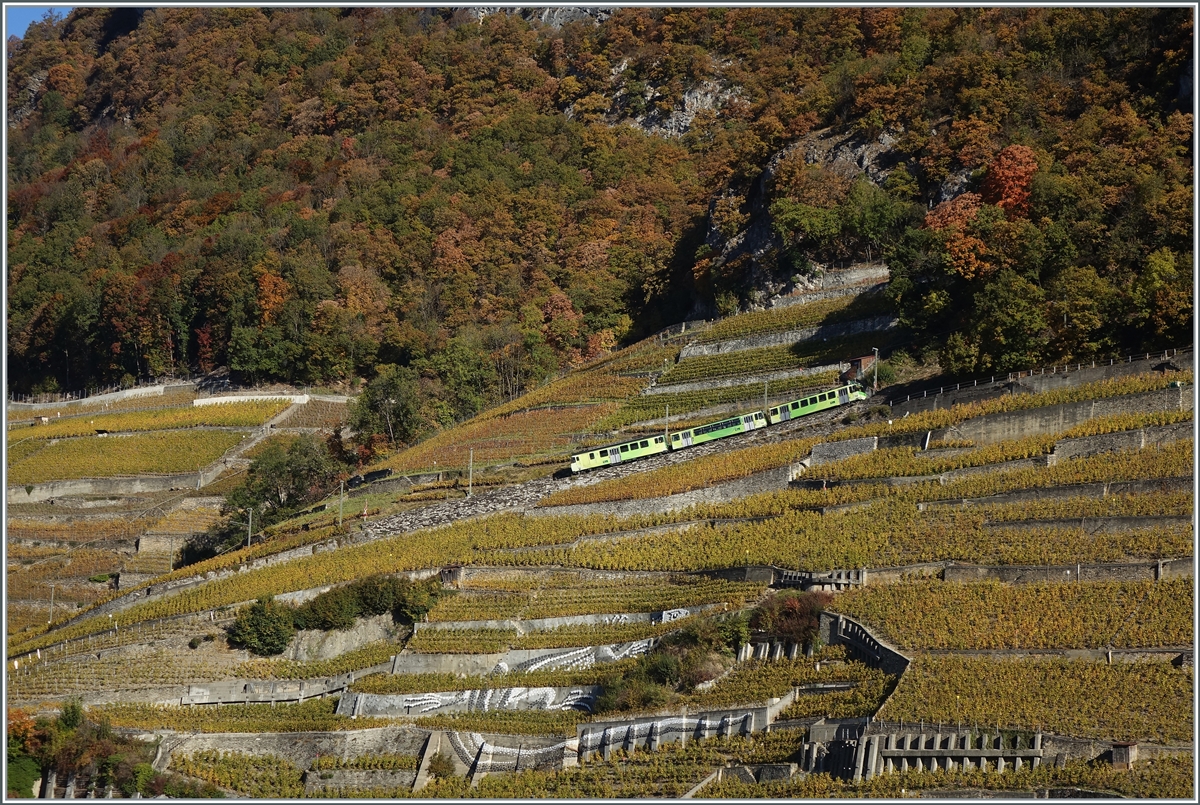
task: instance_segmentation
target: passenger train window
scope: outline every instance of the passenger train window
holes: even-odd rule
[[[649,445],[648,441],[644,440],[640,443],[640,448],[647,448]]]
[[[593,452],[591,453],[589,453],[589,459],[594,459],[595,457],[595,453]]]

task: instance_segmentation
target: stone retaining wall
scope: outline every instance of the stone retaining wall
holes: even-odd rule
[[[1165,478],[1132,481],[1102,482],[1026,489],[1000,494],[976,498],[951,499],[918,503],[918,511],[925,511],[932,508],[1013,503],[1026,501],[1055,500],[1077,497],[1087,497],[1102,498],[1111,495],[1138,494],[1161,492],[1187,491],[1193,489],[1194,481],[1193,477],[1169,477]]]
[[[1192,410],[1194,401],[1191,388],[1170,388],[1146,393],[1090,400],[1032,409],[995,413],[967,420],[951,427],[933,431],[932,440],[950,439],[969,440],[979,445],[1043,434],[1058,433],[1097,417],[1121,414],[1135,414],[1171,410]]]
[[[853,439],[820,443],[813,446],[809,464],[809,468],[828,464],[849,457],[875,451],[879,441],[878,437],[865,437]]]
[[[161,762],[165,765],[170,756],[176,754],[192,754],[199,751],[212,750],[258,756],[272,755],[284,758],[297,767],[308,769],[318,756],[330,756],[345,759],[372,754],[400,754],[418,757],[430,732],[405,724],[378,728],[329,732],[273,733],[219,733],[168,735],[163,742],[164,749]]]
[[[843,372],[850,368],[849,363],[840,363],[823,365],[788,371],[782,371],[730,378],[650,386],[642,391],[642,396],[682,393],[740,386],[745,386],[787,380],[799,377],[813,376],[833,372]],[[692,417],[695,412],[689,412],[683,416]],[[742,403],[743,409],[749,403]]]
[[[1056,367],[1049,371],[1043,369],[1033,374],[1025,372],[1001,376],[993,380],[960,384],[955,388],[947,386],[943,392],[925,393],[921,396],[891,398],[888,402],[896,416],[928,410],[934,410],[1001,396],[1011,393],[1033,393],[1063,388],[1071,388],[1090,383],[1162,370],[1158,367],[1176,367],[1181,370],[1192,370],[1194,363],[1193,353],[1189,347],[1186,351],[1167,351],[1175,353],[1164,358],[1165,352],[1154,353],[1136,360],[1105,364],[1065,367]]]
[[[524,510],[526,516],[586,516],[595,514],[625,517],[641,514],[660,514],[683,510],[697,504],[715,504],[726,503],[752,495],[786,488],[792,476],[792,468],[788,466],[766,471],[701,489],[658,498],[626,500],[564,506],[534,507]]]
[[[680,361],[693,357],[725,354],[767,347],[788,345],[807,340],[839,338],[862,333],[884,331],[898,326],[898,320],[892,316],[886,315],[859,320],[807,327],[781,333],[772,333],[703,344],[689,344],[682,349],[679,356]]]
[[[1063,439],[1054,446],[1053,455],[1059,459],[1078,458],[1126,450],[1139,450],[1147,447],[1163,445],[1194,437],[1194,421],[1184,421],[1173,424],[1092,436]]]

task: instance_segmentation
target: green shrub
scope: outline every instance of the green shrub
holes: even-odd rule
[[[417,620],[429,610],[436,601],[440,590],[440,584],[437,580],[415,583],[396,577],[379,574],[361,579],[321,594],[294,610],[293,621],[296,629],[315,629],[326,630],[351,628],[356,618],[391,613],[398,622],[411,623]]]
[[[449,778],[455,776],[456,766],[450,756],[440,751],[430,759],[428,770],[430,775],[436,778]]]
[[[281,653],[286,649],[295,631],[293,620],[294,611],[290,608],[275,602],[272,596],[265,596],[251,605],[240,610],[234,624],[228,628],[229,641],[261,656],[269,656]]]
[[[7,797],[12,798],[35,798],[37,794],[33,789],[41,775],[40,767],[35,759],[27,755],[19,755],[15,757],[9,757],[7,765]]]

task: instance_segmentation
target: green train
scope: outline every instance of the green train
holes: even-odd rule
[[[570,470],[575,473],[681,449],[780,423],[869,398],[860,383],[852,382],[842,386],[772,407],[765,413],[761,409],[669,434],[669,442],[667,435],[649,436],[618,443],[573,455]]]

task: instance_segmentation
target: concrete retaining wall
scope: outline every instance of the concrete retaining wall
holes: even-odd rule
[[[567,506],[535,507],[524,510],[527,516],[585,516],[595,514],[625,517],[640,514],[659,514],[679,511],[698,504],[714,504],[725,503],[752,495],[786,488],[792,476],[791,466],[766,471],[706,488],[658,498],[615,501]]]
[[[864,662],[889,674],[902,675],[910,663],[908,658],[873,634],[865,627],[857,621],[844,615],[825,611],[820,614],[820,637],[827,644],[842,644],[847,646],[860,656]]]
[[[413,653],[406,650],[395,656],[390,672],[394,674],[451,673],[467,676],[481,676],[495,673],[540,671],[545,670],[575,670],[644,654],[658,642],[655,638],[610,645],[540,649],[511,650],[507,652],[484,654]]]
[[[519,635],[540,631],[548,631],[567,626],[601,626],[637,623],[669,623],[699,613],[723,609],[726,605],[721,603],[684,607],[659,612],[598,614],[567,616],[551,618],[428,622],[414,624],[414,631],[469,629],[515,630]]]
[[[576,686],[572,687],[516,687],[401,694],[348,693],[339,700],[337,714],[352,716],[417,716],[472,712],[515,711],[535,710],[550,711],[574,709],[592,713],[595,698],[604,690],[598,686]]]
[[[232,395],[193,399],[193,407],[251,401],[272,401],[284,399],[290,400],[294,404],[304,404],[310,401],[310,396],[306,394],[295,395],[281,394],[249,394],[245,395]]]
[[[793,690],[784,697],[772,699],[764,705],[732,708],[688,714],[684,708],[678,715],[665,714],[622,721],[581,723],[577,727],[578,751],[581,759],[597,753],[607,759],[615,749],[655,751],[662,744],[677,743],[718,736],[745,735],[766,730],[775,719],[796,698]]]
[[[693,357],[717,355],[768,347],[790,345],[800,341],[822,339],[839,338],[862,333],[884,331],[898,326],[898,320],[891,316],[877,316],[860,320],[808,327],[780,333],[774,333],[703,344],[689,344],[682,349],[679,356],[680,361]]]

